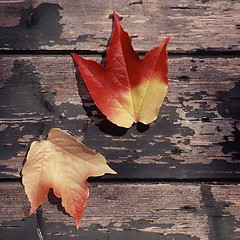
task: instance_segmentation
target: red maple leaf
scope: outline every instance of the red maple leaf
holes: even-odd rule
[[[169,40],[169,36],[158,46],[153,48],[147,53],[143,59],[140,59],[138,53],[133,49],[129,35],[125,32],[120,24],[117,14],[114,11],[114,28],[111,40],[108,46],[106,57],[107,66],[105,67],[92,60],[87,60],[74,53],[71,54],[86,85],[94,102],[101,112],[106,116],[108,120],[117,125],[123,127],[128,128],[134,123],[141,122],[145,124],[149,124],[156,119],[165,96],[167,92],[168,82],[168,68],[167,61],[168,57],[166,49]]]

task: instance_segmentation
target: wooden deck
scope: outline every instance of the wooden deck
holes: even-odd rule
[[[0,240],[67,240],[71,239],[98,240],[108,239],[115,240],[152,240],[156,239],[169,240],[231,240],[240,239],[240,13],[240,2],[231,0],[178,0],[169,1],[149,0],[138,1],[130,0],[95,1],[87,0],[50,0],[46,1],[30,0],[6,0],[0,3]],[[114,10],[118,12],[123,26],[133,39],[133,47],[143,56],[151,47],[158,45],[166,36],[171,36],[169,47],[169,90],[157,120],[148,126],[137,124],[128,129],[117,127],[106,120],[93,103],[83,83],[78,90],[73,62],[69,53],[73,51],[85,57],[99,62],[104,58],[106,48],[112,29],[112,14]],[[90,179],[90,196],[80,229],[76,230],[73,219],[65,214],[60,201],[50,192],[47,200],[32,216],[28,216],[30,205],[21,182],[21,168],[28,149],[32,141],[44,138],[53,126],[66,130],[89,147],[104,155],[110,166],[119,174]]]

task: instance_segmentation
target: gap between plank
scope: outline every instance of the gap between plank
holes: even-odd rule
[[[217,178],[200,178],[194,179],[190,178],[186,179],[167,178],[163,179],[159,178],[136,178],[132,179],[122,178],[113,179],[109,178],[94,177],[86,179],[88,183],[108,183],[115,184],[113,183],[121,184],[119,183],[128,184],[135,183],[144,184],[173,183],[194,183],[192,184],[198,183],[215,184],[213,185],[224,184],[239,184],[240,182],[240,178],[229,179]],[[0,180],[0,184],[3,183],[22,183],[22,179],[20,178],[3,178],[1,179]]]
[[[80,50],[0,50],[0,56],[6,55],[7,56],[13,56],[11,55],[18,56],[24,55],[29,56],[27,55],[36,56],[42,56],[40,55],[49,56],[70,55],[71,52],[78,53],[76,54],[83,55],[94,56],[99,55],[104,56],[106,55],[106,51],[102,51]],[[213,57],[239,57],[240,55],[240,51],[227,51],[207,50],[198,50],[194,51],[168,51],[168,55],[171,57],[206,57],[208,58]],[[147,52],[148,51],[138,51],[139,56],[144,56]]]

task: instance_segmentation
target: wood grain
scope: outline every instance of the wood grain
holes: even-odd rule
[[[15,232],[24,229],[24,221],[39,223],[44,235],[49,239],[57,239],[58,235],[64,236],[63,240],[71,236],[73,240],[85,235],[86,239],[99,239],[95,237],[91,238],[91,233],[97,233],[98,237],[124,235],[121,231],[127,231],[126,235],[131,237],[133,233],[143,239],[143,237],[150,237],[147,239],[171,239],[175,236],[179,239],[210,239],[211,234],[214,234],[215,228],[222,228],[218,233],[218,239],[223,239],[227,236],[229,237],[225,239],[236,239],[240,236],[239,227],[239,215],[237,210],[240,206],[239,197],[240,190],[239,185],[216,185],[194,184],[129,184],[125,185],[119,184],[92,184],[91,189],[91,193],[82,223],[81,229],[76,232],[73,221],[69,216],[61,212],[60,200],[56,198],[50,193],[49,198],[33,217],[27,217],[27,212],[30,207],[22,186],[18,184],[1,184],[1,232],[6,235],[10,229],[16,229]],[[230,231],[231,230],[231,235],[227,235]]]
[[[133,44],[137,51],[146,51],[157,45],[168,36],[171,36],[171,41],[169,47],[169,51],[180,52],[221,51],[239,51],[240,17],[239,13],[240,9],[240,3],[237,1],[226,0],[194,1],[175,0],[171,1],[160,1],[156,0],[136,1],[129,0],[119,1],[115,0],[109,1],[104,0],[90,1],[86,0],[78,1],[68,1],[50,0],[46,1],[34,0],[13,1],[7,0],[0,2],[0,7],[1,11],[0,18],[0,49],[11,50],[65,50],[72,49],[96,51],[105,51],[107,43],[112,31],[112,20],[110,17],[114,10],[118,12],[122,20],[122,25],[129,33],[133,40]]]
[[[157,120],[149,126],[134,125],[129,129],[120,128],[108,122],[100,113],[89,96],[85,86],[79,77],[79,93],[75,76],[75,68],[70,56],[11,56],[0,57],[0,65],[6,70],[1,73],[1,87],[0,91],[1,109],[0,119],[1,178],[13,178],[18,177],[28,148],[32,141],[46,136],[51,127],[59,127],[68,131],[82,141],[89,147],[103,154],[107,159],[111,167],[118,172],[118,176],[110,176],[106,178],[116,178],[186,179],[239,179],[240,165],[239,135],[240,127],[240,114],[238,110],[240,106],[240,80],[239,76],[240,58],[234,57],[171,57],[169,61],[169,92]],[[89,59],[101,60],[100,56],[93,56]]]
[[[37,213],[28,218],[27,214],[29,207],[29,203],[21,185],[16,183],[6,184],[2,183],[0,195],[1,209],[0,207],[1,218],[0,229],[2,237],[23,232],[27,235],[31,232],[36,234],[36,224],[40,228],[45,239],[64,239],[77,239],[81,238],[88,239],[103,239],[109,237],[109,239],[117,239],[139,237],[138,239],[198,239],[202,240],[211,239],[238,239],[240,235],[238,210],[240,206],[239,196],[240,192],[240,185],[181,184],[177,183],[167,184],[158,183],[154,184],[91,184],[90,189],[90,196],[84,217],[83,217],[80,230],[76,231],[73,219],[62,212],[61,201],[50,192],[49,196],[42,207],[38,209]],[[27,228],[26,224],[33,225],[32,229]],[[11,237],[1,239],[12,239]],[[31,238],[24,238],[27,240]]]
[[[239,183],[240,163],[240,46],[239,42],[240,26],[240,2],[232,0],[174,0],[170,1],[148,0],[141,1],[135,0],[112,1],[100,0],[91,1],[85,0],[1,0],[0,6],[0,240],[32,239],[57,240],[81,239],[90,240],[106,239],[111,240],[133,239],[144,240],[231,240],[240,239],[240,187]],[[169,66],[169,90],[157,120],[148,126],[137,124],[128,129],[120,128],[108,122],[95,106],[78,72],[77,73],[69,53],[73,51],[80,53],[85,57],[104,63],[104,55],[112,30],[112,11],[117,11],[122,25],[132,38],[134,48],[139,51],[141,56],[168,36],[172,36],[168,49],[170,53]],[[65,213],[60,201],[51,190],[45,202],[33,215],[28,216],[30,205],[21,184],[21,169],[31,142],[45,138],[52,127],[59,127],[67,131],[89,147],[104,155],[110,166],[119,174],[90,179],[90,196],[80,230],[76,230],[73,219]]]

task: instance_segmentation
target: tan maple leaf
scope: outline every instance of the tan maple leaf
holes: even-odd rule
[[[49,132],[47,140],[35,141],[32,143],[28,153],[26,162],[23,167],[22,172],[23,177],[22,179],[25,190],[31,204],[30,214],[32,214],[44,201],[51,187],[58,198],[62,198],[62,204],[68,214],[73,217],[76,223],[76,227],[79,228],[81,219],[83,215],[89,193],[88,184],[85,180],[91,176],[100,176],[106,174],[104,173],[116,174],[106,163],[106,159],[100,154],[93,151],[78,141],[66,132],[57,128],[54,128]]]

